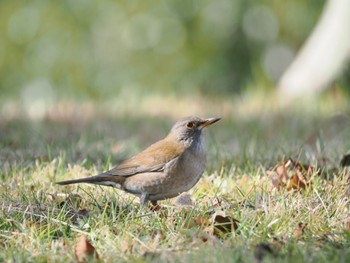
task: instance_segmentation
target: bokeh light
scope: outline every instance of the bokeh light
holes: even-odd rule
[[[88,1],[24,1],[2,0],[0,4],[0,91],[3,97],[17,99],[28,93],[23,91],[23,87],[39,86],[38,91],[45,87],[51,91],[37,95],[48,96],[48,102],[53,98],[85,98],[96,100],[120,96],[126,92],[145,93],[155,93],[200,94],[212,96],[225,96],[229,94],[239,94],[249,87],[255,86],[259,89],[273,89],[280,76],[310,33],[321,13],[324,1],[308,3],[301,0],[288,0],[281,2],[265,0],[260,2],[235,0],[201,1],[115,1],[107,0],[102,2]]]

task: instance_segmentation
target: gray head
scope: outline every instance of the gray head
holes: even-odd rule
[[[187,117],[175,123],[171,130],[170,134],[176,136],[177,140],[184,143],[188,145],[190,145],[195,142],[200,142],[202,138],[202,132],[204,128],[220,120],[220,118],[212,118],[204,119],[197,117]]]

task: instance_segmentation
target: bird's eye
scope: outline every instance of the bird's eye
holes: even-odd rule
[[[188,122],[186,126],[186,127],[191,129],[196,125],[192,122]]]

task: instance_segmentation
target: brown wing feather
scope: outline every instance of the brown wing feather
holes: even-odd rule
[[[182,154],[184,150],[184,146],[182,144],[178,143],[173,140],[169,140],[168,137],[158,142],[153,144],[138,154],[124,161],[116,167],[108,171],[98,175],[86,178],[79,179],[59,182],[57,184],[65,185],[69,184],[80,183],[88,183],[110,185],[114,186],[117,185],[122,185],[126,178],[125,177],[131,176],[139,173],[150,172],[158,172],[163,170],[166,164],[178,157]],[[117,183],[113,185],[111,182]]]
[[[138,173],[162,171],[164,168],[165,164],[177,157],[183,153],[184,149],[183,145],[180,143],[174,142],[174,140],[168,140],[166,138],[153,144],[138,154],[126,160],[121,163],[116,167],[102,174],[105,175],[120,176],[130,176]]]

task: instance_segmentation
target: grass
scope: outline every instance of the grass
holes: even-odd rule
[[[200,113],[201,104],[197,102],[192,108],[195,114],[206,116],[221,115],[223,120],[211,128],[207,133],[208,161],[206,172],[200,182],[190,191],[193,206],[180,206],[175,204],[176,199],[161,201],[161,210],[153,212],[139,207],[134,197],[111,188],[85,185],[63,187],[55,185],[55,181],[92,175],[109,168],[118,162],[164,136],[177,116],[175,110],[166,107],[166,102],[162,102],[163,115],[159,116],[143,102],[144,114],[110,111],[106,105],[85,105],[65,107],[58,105],[46,114],[46,118],[39,120],[24,118],[22,114],[16,112],[8,119],[4,114],[0,119],[1,150],[0,155],[0,262],[75,262],[74,247],[80,235],[86,235],[103,261],[112,262],[134,261],[139,262],[350,262],[349,169],[340,167],[340,158],[350,150],[348,104],[320,100],[311,107],[291,108],[281,108],[262,103],[254,103],[250,97],[244,104],[225,100],[218,107],[211,103]],[[314,174],[308,187],[302,191],[288,191],[283,187],[278,191],[273,186],[267,170],[289,157],[322,169],[321,176]],[[220,228],[219,216],[226,219],[239,221],[233,231],[232,226]],[[341,110],[344,116],[334,115]],[[297,228],[301,222],[304,228]]]

